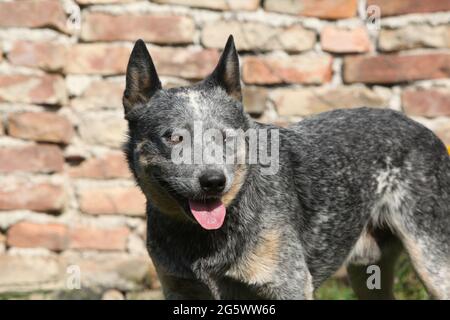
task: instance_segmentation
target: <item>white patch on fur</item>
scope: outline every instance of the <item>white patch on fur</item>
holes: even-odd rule
[[[392,187],[392,183],[398,178],[400,172],[400,168],[392,168],[391,165],[391,161],[392,161],[390,157],[386,157],[386,161],[388,169],[380,171],[378,173],[375,177],[378,184],[376,193],[378,194],[382,194],[384,190],[385,191],[389,191]]]
[[[411,198],[409,190],[409,184],[407,180],[402,180],[400,177],[400,168],[389,168],[390,164],[390,159],[387,157],[388,169],[378,172],[378,174],[375,178],[378,183],[376,193],[379,197],[372,209],[372,220],[375,225],[386,224],[393,230],[397,229],[394,227],[399,225],[397,222],[401,219],[402,211],[411,210],[414,205],[414,200]]]
[[[188,99],[189,107],[191,107],[194,112],[195,116],[201,117],[201,116],[204,111],[201,104],[201,97],[199,92],[195,91],[189,91],[187,92],[183,92],[178,95],[181,97],[186,98]]]
[[[188,94],[189,99],[189,103],[190,105],[193,109],[196,114],[201,114],[202,112],[202,108],[200,102],[200,95],[198,92],[192,91]]]
[[[379,171],[374,177],[377,183],[376,192],[377,199],[371,211],[371,222],[374,226],[381,225],[388,226],[393,232],[398,233],[398,229],[401,225],[402,213],[407,210],[412,210],[414,202],[409,193],[408,181],[402,180],[400,176],[400,168],[395,168],[391,166],[392,159],[388,157],[386,161],[388,169]],[[381,258],[381,251],[375,239],[369,234],[365,228],[355,245],[347,259],[347,263],[367,265],[375,262]]]
[[[346,261],[347,264],[363,265],[367,265],[375,263],[380,259],[381,255],[381,251],[375,239],[368,233],[366,229],[364,229],[360,237],[357,241],[355,245],[349,255]]]

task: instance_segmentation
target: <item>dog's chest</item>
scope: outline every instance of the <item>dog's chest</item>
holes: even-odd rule
[[[258,242],[251,248],[245,251],[239,259],[229,268],[225,274],[226,276],[250,285],[261,285],[271,281],[274,273],[278,269],[279,265],[280,235],[276,230],[269,230],[263,234]]]

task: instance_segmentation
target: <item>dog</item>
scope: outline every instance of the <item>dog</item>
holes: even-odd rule
[[[431,295],[439,299],[450,299],[450,159],[444,144],[428,129],[397,111],[382,109],[361,108],[334,110],[316,115],[285,128],[259,123],[250,118],[243,110],[238,55],[231,35],[215,68],[204,80],[189,86],[163,89],[152,60],[143,41],[136,42],[129,59],[123,103],[129,131],[124,149],[130,168],[138,185],[147,198],[147,247],[167,299],[313,299],[314,291],[342,265],[347,265],[351,285],[360,299],[393,299],[392,289],[394,264],[402,249],[406,250],[418,275]],[[246,161],[231,163],[173,163],[173,151],[182,143],[195,144],[186,135],[193,134],[194,122],[201,122],[204,128],[222,131],[226,128],[267,132],[270,147],[278,142],[278,169],[272,174],[262,174],[265,164]],[[380,267],[381,289],[370,290],[367,286],[367,268],[370,264]],[[251,147],[247,136],[243,148],[248,152]],[[209,146],[202,145],[200,151]]]

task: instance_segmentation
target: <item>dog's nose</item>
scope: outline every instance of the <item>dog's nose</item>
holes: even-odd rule
[[[225,175],[222,172],[214,170],[208,170],[204,172],[203,172],[199,178],[200,185],[203,191],[213,193],[218,193],[224,190],[226,181]]]

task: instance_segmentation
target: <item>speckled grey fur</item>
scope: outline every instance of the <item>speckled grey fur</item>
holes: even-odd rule
[[[162,89],[152,62],[142,41],[136,43],[128,67],[124,104],[129,125],[129,137],[125,150],[132,172],[147,198],[148,229],[147,238],[149,252],[156,266],[166,297],[170,299],[244,298],[299,299],[312,298],[312,292],[344,263],[368,265],[380,261],[392,239],[399,239],[410,256],[417,271],[431,294],[438,298],[450,298],[450,160],[444,145],[431,131],[397,111],[364,108],[326,112],[306,119],[288,128],[280,128],[280,167],[277,175],[263,176],[258,164],[246,165],[243,183],[228,208],[224,225],[218,230],[208,231],[201,228],[190,215],[186,199],[202,196],[197,178],[206,165],[174,165],[170,160],[170,148],[162,138],[167,130],[173,128],[190,128],[194,120],[201,120],[212,128],[275,128],[252,120],[244,113],[240,98],[238,58],[231,37],[217,67],[210,77],[193,86],[166,90]],[[154,186],[171,201],[182,208],[183,213],[162,208],[152,201]],[[237,166],[222,166],[227,178],[227,192],[235,178]],[[193,94],[196,98],[195,107],[190,99]]]

